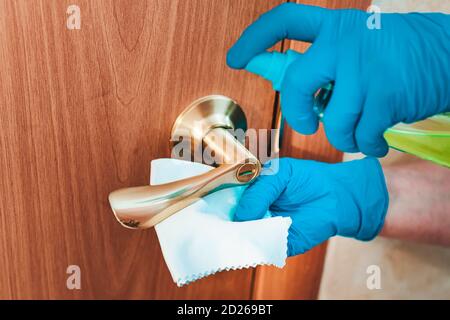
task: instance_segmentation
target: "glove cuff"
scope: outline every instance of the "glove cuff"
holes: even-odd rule
[[[375,238],[380,233],[384,223],[389,204],[389,196],[383,171],[380,162],[375,158],[367,158],[361,161],[366,162],[367,168],[367,172],[372,172],[375,174],[369,176],[367,183],[365,195],[364,199],[360,200],[365,203],[361,208],[361,216],[360,227],[355,237],[357,239],[363,241],[369,241]]]

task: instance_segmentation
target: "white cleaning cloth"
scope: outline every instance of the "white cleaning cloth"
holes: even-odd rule
[[[240,197],[246,187],[235,187],[215,192],[207,196],[173,215],[155,226],[164,258],[176,285],[181,286],[220,271],[253,267],[260,265],[274,265],[280,268],[284,266],[287,255],[287,240],[288,232],[291,222],[291,218],[275,217],[270,217],[270,212],[265,219],[247,222],[233,222],[234,210]],[[201,164],[172,159],[158,159],[151,162],[151,185],[162,184],[198,175],[213,169],[212,167]]]

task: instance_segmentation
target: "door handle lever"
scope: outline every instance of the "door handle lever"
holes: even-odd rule
[[[109,196],[109,202],[116,218],[123,226],[133,229],[141,229],[150,228],[203,197],[211,193],[228,187],[249,184],[261,173],[261,163],[229,130],[241,129],[244,133],[247,128],[247,121],[244,113],[237,103],[229,98],[217,95],[202,98],[193,102],[176,120],[172,130],[172,140],[175,145],[182,143],[190,148],[191,155],[208,147],[219,165],[212,170],[203,174],[189,178],[161,185],[151,185],[122,189],[112,192]]]

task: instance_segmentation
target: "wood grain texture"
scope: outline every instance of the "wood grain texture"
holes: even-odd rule
[[[225,94],[239,101],[246,111],[251,128],[269,128],[271,123],[274,95],[269,84],[248,74],[229,70],[225,64],[225,53],[244,27],[279,1],[239,0],[148,0],[85,0],[69,1],[35,0],[0,0],[0,195],[0,299],[145,298],[201,298],[246,299],[251,297],[252,270],[222,273],[180,289],[175,286],[164,263],[154,230],[138,232],[125,229],[115,221],[107,201],[109,192],[118,188],[146,184],[149,180],[149,163],[152,159],[170,156],[168,141],[172,124],[178,114],[194,99],[212,93]],[[67,30],[66,25],[66,8],[75,2],[81,7],[82,30]],[[66,267],[73,264],[80,266],[82,289],[70,291],[66,287]]]
[[[326,250],[326,242],[305,254],[290,258],[283,269],[279,269],[272,267],[258,267],[256,273],[253,293],[252,297],[255,299],[316,299],[318,295]],[[309,136],[300,135],[287,126],[285,129],[282,146],[282,155],[291,157],[316,160],[333,163],[342,161],[342,154],[331,146],[327,139],[322,126],[315,135]],[[371,0],[299,0],[298,3],[314,5],[330,8],[348,8],[367,9],[370,4]],[[295,41],[288,41],[285,46],[303,53],[308,48],[308,44]]]

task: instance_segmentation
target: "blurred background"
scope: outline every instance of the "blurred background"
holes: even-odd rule
[[[450,250],[448,241],[450,229],[448,208],[450,199],[449,170],[392,150],[383,163],[387,178],[395,185],[390,187],[391,202],[388,221],[382,236],[369,243],[359,242],[343,238],[334,238],[329,242],[319,296],[320,299],[450,299]],[[420,11],[425,12],[436,11],[450,13],[450,0],[375,0],[371,3],[379,6],[383,12],[403,12]],[[381,289],[369,290],[365,284],[368,277],[367,268],[372,265],[380,266]],[[344,155],[347,160],[357,157],[359,155]],[[426,212],[427,208],[431,208],[431,212]]]

